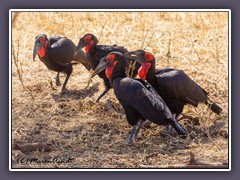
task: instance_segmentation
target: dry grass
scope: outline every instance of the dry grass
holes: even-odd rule
[[[190,152],[194,154],[196,160],[210,164],[215,163],[228,163],[228,17],[228,13],[205,12],[63,12],[21,12],[15,19],[12,29],[12,42],[15,48],[19,40],[18,64],[25,90],[21,84],[16,66],[12,60],[12,144],[37,143],[46,143],[51,150],[24,152],[13,148],[12,155],[12,164],[14,168],[112,168],[166,167],[178,164],[182,165],[189,162]],[[125,145],[124,142],[131,128],[127,123],[125,115],[122,109],[111,90],[98,104],[94,102],[104,87],[100,79],[97,76],[86,90],[85,87],[90,73],[80,65],[76,65],[67,86],[69,93],[60,94],[60,87],[50,86],[55,83],[54,77],[56,73],[48,70],[40,61],[32,63],[32,55],[35,36],[41,33],[51,36],[56,35],[67,36],[77,44],[79,38],[89,32],[99,37],[101,35],[99,44],[116,44],[124,46],[129,50],[135,50],[142,47],[155,54],[158,68],[167,67],[182,69],[200,85],[208,91],[211,98],[223,108],[223,113],[219,116],[215,115],[202,104],[199,108],[185,107],[184,112],[195,117],[194,121],[186,120],[180,122],[188,129],[190,136],[185,140],[181,139],[174,132],[169,135],[164,134],[164,128],[154,125],[150,128],[141,130],[139,134],[139,140],[133,145]],[[22,157],[29,158],[33,157],[45,160],[57,156],[61,158],[74,158],[71,163],[19,163],[18,159]],[[33,99],[28,91],[32,93]]]

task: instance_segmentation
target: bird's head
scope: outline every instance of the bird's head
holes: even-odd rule
[[[33,61],[34,61],[37,54],[41,57],[44,57],[46,53],[46,48],[49,42],[48,37],[47,39],[47,35],[43,34],[39,34],[39,35],[35,37],[35,43],[33,53]]]
[[[113,51],[106,56],[100,59],[98,66],[96,67],[94,73],[93,71],[92,77],[93,77],[101,72],[106,69],[105,73],[107,78],[109,79],[110,78],[115,67],[118,62],[120,64],[117,66],[121,66],[125,67],[127,63],[125,60],[124,55],[122,53],[115,51]]]
[[[127,52],[124,54],[125,58],[130,59],[136,60],[137,62],[141,63],[141,66],[138,71],[138,74],[141,79],[146,80],[146,77],[148,72],[151,67],[151,66],[155,66],[155,60],[154,56],[150,53],[143,50],[135,50],[137,51]]]
[[[78,45],[76,49],[76,52],[81,49],[85,47],[86,54],[87,53],[88,53],[93,44],[97,44],[98,42],[97,38],[92,34],[86,34],[81,38],[80,39]]]

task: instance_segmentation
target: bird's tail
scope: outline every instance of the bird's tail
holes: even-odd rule
[[[185,129],[175,120],[171,120],[170,125],[171,123],[171,125],[177,132],[180,136],[185,138],[186,136],[187,138],[188,133],[186,129]]]
[[[215,113],[219,115],[222,111],[222,108],[220,106],[208,99],[208,101],[207,99],[204,103]]]

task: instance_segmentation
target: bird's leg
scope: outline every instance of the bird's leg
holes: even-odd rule
[[[100,102],[99,101],[109,90],[109,88],[107,88],[101,93],[103,94],[100,94],[96,101],[96,102]]]
[[[68,81],[73,70],[72,66],[70,63],[69,66],[66,67],[65,72],[67,75],[65,80],[61,91],[65,91],[66,89],[66,85]]]
[[[143,124],[143,120],[139,120],[137,128],[134,134],[134,138],[136,139],[141,128]]]
[[[58,72],[56,78],[56,86],[60,86],[61,85],[59,76],[60,72]]]
[[[88,88],[89,85],[91,81],[93,72],[94,72],[93,69],[90,69],[90,74],[87,84],[88,85],[84,88]]]
[[[129,137],[126,142],[128,144],[129,144],[133,143],[132,139],[134,135],[136,132],[138,125],[137,123],[136,125],[134,125],[132,129]]]

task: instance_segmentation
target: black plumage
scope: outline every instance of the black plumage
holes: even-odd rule
[[[41,34],[35,37],[35,44],[33,52],[33,61],[38,54],[39,59],[45,64],[48,69],[54,71],[58,72],[56,78],[56,84],[57,86],[61,85],[59,77],[59,72],[63,72],[67,74],[65,81],[63,85],[62,90],[64,90],[68,81],[69,78],[73,70],[72,64],[75,60],[75,62],[83,64],[88,70],[90,70],[90,66],[86,59],[86,54],[82,51],[78,51],[78,52],[74,57],[76,46],[71,40],[66,37],[55,36],[51,37],[48,38],[46,34]]]
[[[128,123],[133,127],[131,134],[128,140],[128,144],[132,141],[132,137],[135,135],[136,137],[141,125],[142,120],[147,119],[156,124],[161,125],[165,125],[169,124],[181,135],[187,136],[186,130],[179,124],[175,120],[173,115],[165,103],[159,95],[149,83],[140,79],[138,79],[127,77],[126,71],[128,67],[128,63],[121,52],[113,52],[101,59],[99,64],[94,71],[93,76],[101,72],[105,69],[107,70],[105,72],[109,78],[110,84],[113,88],[115,94],[125,111]]]
[[[195,107],[197,107],[199,103],[204,102],[215,114],[220,114],[222,110],[220,106],[210,100],[207,92],[192,80],[184,71],[175,69],[167,68],[160,70],[155,70],[155,60],[154,56],[150,53],[146,52],[142,50],[136,50],[138,51],[129,52],[125,54],[125,58],[130,58],[136,60],[142,64],[142,66],[139,70],[139,74],[140,78],[148,81],[156,90],[166,103],[170,109],[173,114],[175,114],[177,120],[182,112],[185,104],[189,104]]]
[[[124,47],[115,45],[112,46],[108,45],[98,45],[98,39],[92,34],[85,34],[81,39],[80,37],[79,43],[76,49],[76,53],[77,52],[83,48],[85,47],[85,48],[87,59],[91,65],[92,69],[95,70],[95,69],[99,63],[99,61],[100,59],[108,54],[113,51],[117,51],[123,53],[127,52],[127,51]],[[96,100],[97,102],[108,92],[111,87],[109,83],[109,81],[104,72],[102,72],[97,75],[104,81],[105,89]],[[136,63],[136,64],[133,68],[132,76],[136,76],[138,68],[142,65],[138,64],[140,63]]]

